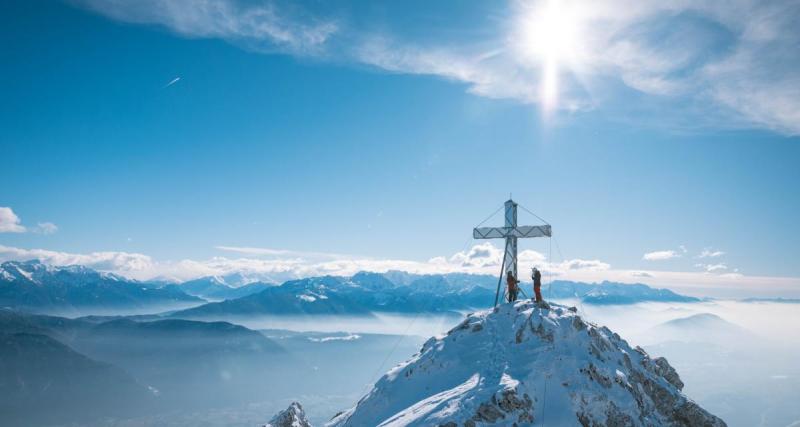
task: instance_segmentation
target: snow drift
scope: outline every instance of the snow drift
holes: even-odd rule
[[[634,348],[610,330],[582,320],[574,309],[554,304],[540,307],[528,300],[469,315],[463,322],[445,335],[429,339],[416,356],[386,373],[355,406],[335,417],[328,426],[430,426],[530,425],[635,426],[725,426],[724,422],[706,411],[680,392],[684,384],[665,358],[652,358],[639,347]]]

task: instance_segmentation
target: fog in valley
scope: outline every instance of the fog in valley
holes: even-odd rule
[[[147,316],[157,314],[166,314],[200,306],[206,303],[206,301],[201,300],[194,302],[173,303],[161,304],[150,304],[138,307],[83,307],[77,308],[73,307],[52,309],[36,310],[36,313],[73,319],[78,318],[95,316],[108,317],[131,316]]]
[[[264,329],[280,329],[299,332],[344,332],[395,335],[410,335],[428,337],[447,331],[463,319],[463,314],[455,313],[450,313],[443,315],[396,313],[374,313],[368,316],[354,316],[344,315],[330,316],[326,315],[284,316],[229,316],[213,317],[212,319],[239,324],[251,329],[259,330]]]
[[[237,425],[246,426],[259,425],[293,401],[302,402],[311,421],[318,425],[354,404],[385,371],[412,356],[429,336],[445,333],[462,319],[463,314],[406,314],[376,313],[360,316],[313,315],[295,316],[240,316],[199,321],[158,316],[94,316],[65,318],[23,314],[7,311],[3,313],[3,332],[44,332],[49,342],[16,342],[41,335],[4,335],[4,383],[14,383],[16,374],[34,379],[26,387],[45,391],[7,398],[3,408],[15,425]],[[794,359],[800,352],[799,307],[793,303],[716,300],[688,303],[641,303],[625,305],[594,305],[575,300],[557,301],[575,307],[586,320],[609,327],[632,345],[643,346],[653,357],[665,356],[680,374],[686,394],[733,426],[786,426],[800,420],[800,371]],[[62,396],[59,382],[85,382],[82,396]]]
[[[664,355],[675,368],[685,384],[684,392],[704,407],[724,420],[731,426],[787,426],[800,421],[800,408],[796,404],[800,399],[800,366],[796,363],[800,350],[800,305],[791,303],[726,301],[722,300],[685,304],[641,303],[629,306],[595,306],[583,304],[578,306],[586,319],[609,327],[633,345],[640,345],[653,357]]]

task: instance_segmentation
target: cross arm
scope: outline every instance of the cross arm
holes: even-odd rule
[[[473,231],[473,238],[478,239],[488,239],[514,237],[521,238],[548,237],[552,235],[551,225],[544,225],[542,226],[529,226],[507,227],[487,227],[475,228]]]

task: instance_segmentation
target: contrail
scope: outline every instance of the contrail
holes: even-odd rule
[[[182,77],[176,77],[163,87],[166,88],[178,82],[181,78]]]

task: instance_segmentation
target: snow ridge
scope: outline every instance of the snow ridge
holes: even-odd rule
[[[678,375],[664,358],[651,358],[640,347],[632,348],[614,332],[580,319],[575,309],[554,304],[539,306],[530,301],[521,301],[470,315],[459,325],[445,335],[429,339],[416,356],[389,371],[354,407],[336,416],[328,426],[459,426],[500,425],[507,426],[539,424],[597,426],[725,426],[724,422],[701,408],[680,392],[683,386]]]
[[[312,427],[308,421],[301,405],[297,402],[292,402],[288,408],[280,412],[271,419],[264,427]]]

